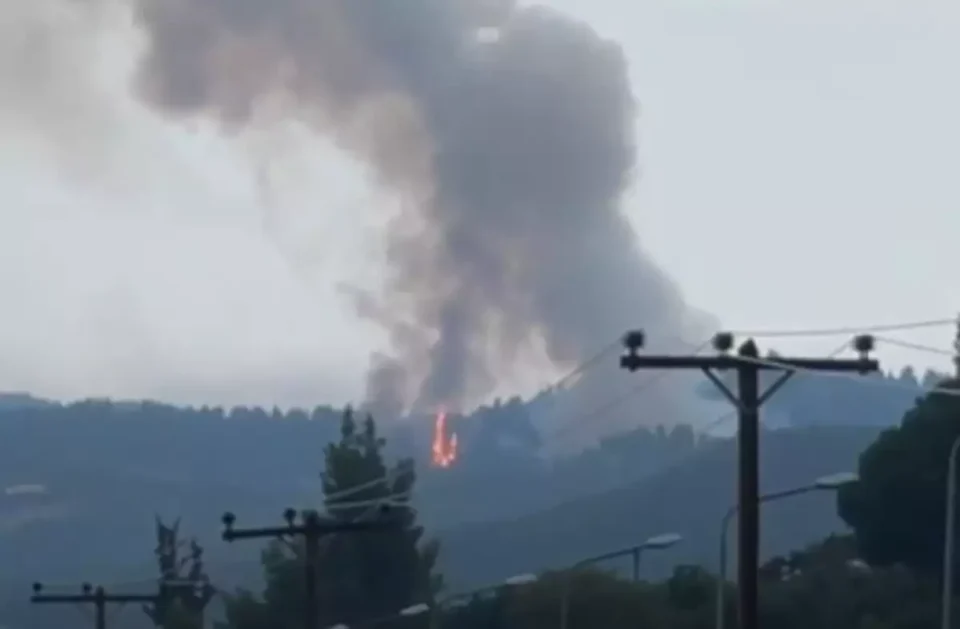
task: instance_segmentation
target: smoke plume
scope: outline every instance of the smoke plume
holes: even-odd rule
[[[373,404],[393,410],[463,404],[489,393],[503,366],[513,364],[538,343],[555,366],[573,365],[630,327],[643,325],[654,338],[677,338],[683,331],[688,312],[676,288],[643,252],[618,203],[635,174],[634,124],[637,111],[621,49],[579,22],[548,9],[479,0],[130,0],[148,46],[136,75],[135,94],[153,109],[171,118],[208,117],[237,132],[256,124],[266,115],[298,118],[368,164],[377,182],[403,202],[386,235],[387,279],[380,292],[355,295],[359,313],[388,327],[391,350],[373,358],[367,393]]]
[[[378,181],[401,198],[404,206],[387,233],[388,279],[381,293],[357,300],[360,311],[389,327],[393,353],[375,356],[368,391],[371,402],[399,407],[459,404],[488,392],[501,365],[508,364],[534,339],[540,339],[550,360],[557,365],[574,364],[628,327],[640,324],[659,337],[678,337],[686,314],[679,292],[642,250],[619,208],[620,196],[635,174],[634,122],[637,111],[621,49],[582,24],[548,9],[479,0],[140,0],[135,16],[149,38],[137,81],[138,94],[151,106],[171,116],[214,116],[231,129],[252,125],[265,106],[306,121],[369,164]]]

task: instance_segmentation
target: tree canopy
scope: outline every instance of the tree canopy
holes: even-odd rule
[[[187,541],[180,538],[179,519],[168,526],[157,516],[156,521],[157,545],[154,552],[158,565],[162,596],[156,603],[142,606],[144,611],[158,629],[201,629],[204,625],[204,612],[216,592],[205,570],[203,559],[203,549],[195,539]],[[185,546],[189,553],[181,553]]]
[[[354,629],[412,629],[432,620],[431,629],[556,629],[565,595],[568,599],[567,629],[654,627],[658,629],[709,629],[715,625],[717,574],[696,565],[678,566],[666,580],[634,582],[609,572],[587,570],[541,573],[532,584],[486,588],[484,593],[456,597],[464,604],[454,605],[436,569],[439,546],[428,539],[410,500],[418,482],[413,460],[387,457],[386,442],[373,419],[346,411],[340,418],[338,439],[313,451],[315,458],[322,447],[323,464],[314,509],[328,520],[346,522],[379,516],[379,505],[392,504],[394,529],[372,532],[330,535],[321,540],[318,586],[321,626],[345,624]],[[940,616],[938,595],[947,458],[952,442],[960,436],[960,398],[938,391],[919,399],[897,427],[884,432],[862,452],[859,462],[860,482],[842,489],[837,509],[853,530],[853,535],[831,536],[805,549],[775,557],[761,567],[761,620],[764,626],[787,629],[930,629]],[[270,543],[262,552],[263,589],[227,596],[224,629],[303,629],[304,547],[300,540]],[[194,581],[208,586],[199,545],[180,540],[179,525],[156,521],[156,554],[161,581]],[[197,628],[213,589],[200,587],[176,592],[145,610],[156,626],[165,629]],[[674,444],[677,454],[698,446],[691,431],[679,427],[672,431],[641,431],[599,444],[597,451],[626,461],[645,444]],[[545,528],[528,529],[523,544],[560,545],[556,513],[551,513]],[[798,436],[794,430],[787,450],[772,432],[765,441],[764,455],[800,468],[786,453],[796,453]],[[822,429],[810,429],[806,438],[816,446],[802,452],[832,459],[837,438],[824,440]],[[730,467],[731,459],[715,448],[716,459],[684,482],[699,483]],[[658,490],[635,500],[645,508],[666,496],[686,494],[664,476],[658,479]],[[585,534],[610,544],[610,535],[596,533],[601,523],[618,519],[595,508],[583,522]],[[722,583],[729,627],[735,624],[735,585]],[[429,612],[400,619],[399,612],[413,604]],[[628,519],[634,536],[637,522],[653,519],[649,511]],[[844,448],[850,458],[878,433],[872,432],[854,448]],[[819,468],[802,469],[802,478],[815,477]],[[693,545],[701,534],[681,530]],[[944,384],[960,392],[960,380]]]
[[[859,467],[860,482],[844,488],[838,495],[839,514],[855,531],[862,556],[871,563],[882,565],[902,563],[926,574],[938,575],[942,561],[947,469],[950,448],[955,439],[960,438],[960,397],[937,390],[916,401],[915,406],[907,412],[899,426],[886,430],[860,456]],[[960,392],[960,380],[947,380],[941,387]]]
[[[338,624],[356,625],[396,613],[399,609],[417,603],[431,604],[442,583],[433,570],[440,547],[435,542],[425,541],[410,501],[416,480],[413,461],[405,458],[388,465],[383,456],[385,440],[379,436],[373,419],[368,417],[358,424],[354,413],[348,409],[342,416],[340,440],[324,449],[325,464],[321,477],[324,497],[322,506],[330,519],[348,521],[379,516],[379,505],[390,504],[390,520],[397,526],[381,531],[334,534],[321,540],[318,568],[318,599],[322,626]],[[279,627],[300,627],[305,594],[303,575],[305,549],[301,540],[272,543],[262,554],[265,588],[260,597],[244,590],[229,598],[226,614],[228,626],[234,629],[275,629]]]
[[[560,623],[561,600],[565,591],[569,593],[568,629],[655,627],[659,629],[712,629],[715,625],[716,575],[698,566],[678,566],[669,578],[656,582],[633,582],[610,572],[590,571],[548,573],[531,585],[500,589],[494,597],[475,598],[470,604],[445,610],[443,628],[453,629],[513,629],[520,626],[531,629],[555,629]],[[808,548],[768,561],[761,569],[761,626],[784,629],[928,629],[934,625],[939,612],[936,582],[904,567],[871,567],[856,558],[856,541],[850,536],[834,536]],[[734,586],[725,587],[727,627],[735,626]]]

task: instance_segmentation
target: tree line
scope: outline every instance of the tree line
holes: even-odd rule
[[[217,407],[183,408],[161,403],[90,400],[61,405],[9,395],[0,408],[0,474],[16,483],[46,482],[70,495],[82,495],[96,485],[83,477],[91,470],[102,470],[130,483],[141,482],[145,503],[162,501],[151,479],[189,485],[199,491],[226,485],[251,491],[251,500],[264,491],[279,494],[293,485],[292,480],[312,481],[321,445],[337,441],[342,410],[323,405],[310,409],[226,408]],[[549,409],[551,418],[565,419],[552,400],[556,393],[546,392],[529,401],[514,398],[483,407],[468,416],[451,418],[451,427],[460,434],[461,452],[456,466],[441,472],[422,467],[418,493],[425,498],[423,517],[432,526],[447,526],[481,517],[506,519],[543,509],[574,498],[628,484],[693,454],[703,443],[691,426],[641,427],[578,449],[566,456],[546,460],[539,451],[541,437],[530,414]],[[432,422],[427,416],[411,422],[381,421],[379,426],[387,438],[387,456],[412,456],[422,463],[429,459]],[[496,495],[497,500],[461,500],[465,484],[471,491]],[[258,466],[234,464],[256,454]],[[523,484],[509,483],[510,478],[525,478]],[[192,511],[182,514],[187,520],[196,516]],[[238,511],[250,506],[238,503]]]
[[[537,575],[529,582],[495,585],[465,596],[449,591],[436,568],[440,547],[426,535],[409,500],[416,483],[416,467],[411,459],[385,460],[384,442],[372,417],[360,421],[348,411],[342,416],[339,441],[325,447],[322,477],[325,516],[344,522],[364,517],[378,502],[389,502],[397,511],[400,525],[389,532],[335,535],[323,541],[319,565],[319,606],[323,626],[476,629],[554,628],[585,629],[599,625],[609,628],[707,629],[716,625],[718,592],[723,593],[726,626],[735,624],[735,584],[719,581],[713,569],[700,566],[678,566],[667,580],[642,581],[599,568],[555,571]],[[849,534],[831,536],[808,548],[770,559],[761,568],[761,613],[763,625],[780,629],[928,629],[938,623],[947,461],[952,443],[960,437],[960,381],[948,380],[941,390],[917,399],[898,425],[886,431],[859,457],[859,482],[843,487],[837,494],[838,512],[850,528]],[[262,552],[263,590],[224,593],[226,614],[218,623],[219,629],[300,629],[305,591],[302,576],[303,548],[298,542],[270,543]],[[175,621],[158,617],[158,626],[182,629],[183,615]]]

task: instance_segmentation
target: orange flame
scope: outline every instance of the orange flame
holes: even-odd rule
[[[446,432],[446,423],[447,415],[444,410],[439,410],[435,416],[434,425],[432,449],[432,461],[437,467],[447,468],[457,461],[457,437],[456,433],[452,433],[448,438]]]

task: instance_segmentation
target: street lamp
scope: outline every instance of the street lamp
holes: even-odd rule
[[[625,556],[631,556],[633,561],[633,580],[639,580],[639,564],[642,553],[646,550],[662,550],[673,546],[682,540],[682,536],[676,533],[666,533],[648,538],[639,544],[583,559],[572,565],[570,569],[574,570],[589,565]]]
[[[332,625],[327,629],[357,629],[370,627],[399,618],[414,617],[429,613],[434,610],[434,607],[441,608],[456,600],[470,599],[478,595],[505,587],[513,587],[531,584],[538,580],[538,575],[530,573],[512,575],[500,582],[464,592],[456,593],[444,598],[435,606],[424,602],[413,604],[401,609],[393,614],[368,621],[352,627],[343,623]]]
[[[515,587],[532,584],[539,579],[538,575],[531,573],[523,573],[508,577],[500,582],[463,592],[452,594],[444,598],[439,601],[438,607],[444,607],[456,601],[467,599],[471,599],[479,595],[498,590],[504,587]]]
[[[530,584],[538,580],[538,575],[530,573],[524,573],[511,576],[498,583],[463,592],[452,594],[442,599],[435,607],[422,603],[401,610],[401,615],[408,616],[415,616],[431,612],[435,612],[431,624],[435,627],[439,617],[439,610],[457,601],[474,598],[485,593],[498,590],[504,587],[510,588]]]
[[[946,512],[943,553],[943,567],[941,601],[941,629],[949,629],[951,622],[953,581],[954,540],[956,496],[957,491],[956,484],[958,451],[960,451],[960,435],[954,439],[949,453],[945,502],[946,502]]]
[[[430,606],[425,603],[418,603],[402,609],[398,612],[398,615],[404,617],[417,616],[429,612]]]
[[[812,484],[787,490],[765,494],[759,496],[759,503],[765,503],[780,500],[816,491],[835,491],[846,485],[857,482],[859,478],[858,474],[847,472],[818,477]],[[719,569],[717,579],[716,602],[716,614],[715,625],[716,629],[724,629],[724,590],[727,568],[727,546],[728,528],[731,520],[739,511],[739,505],[733,505],[726,512],[721,522],[721,529],[719,559]]]
[[[633,575],[633,581],[639,581],[639,570],[640,558],[645,550],[662,550],[670,548],[682,540],[682,536],[676,533],[667,533],[651,537],[639,544],[580,560],[570,567],[571,571],[590,565],[612,559],[627,556],[632,557]],[[561,610],[560,629],[567,629],[568,624],[569,604],[571,579],[569,577],[564,579],[563,589],[561,601]]]
[[[515,575],[504,580],[503,585],[510,586],[518,586],[531,584],[537,581],[539,577],[535,574],[528,573],[524,574]]]

